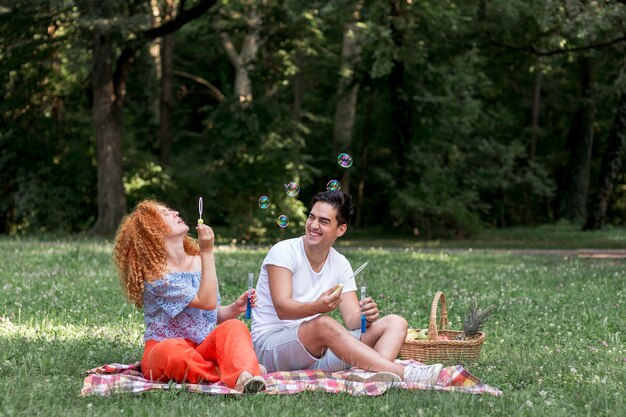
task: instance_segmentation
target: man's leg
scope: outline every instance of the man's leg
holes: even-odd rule
[[[390,315],[381,318],[370,325],[367,329],[366,333],[361,335],[361,341],[371,347],[376,351],[389,360],[393,361],[397,358],[405,339],[408,326],[407,322],[403,317],[396,315]]]
[[[367,344],[356,339],[338,322],[329,316],[321,315],[300,325],[298,332],[298,338],[303,345],[311,355],[318,358],[322,356],[326,349],[330,349],[345,362],[362,369],[378,372],[383,371],[394,373],[402,378],[404,373],[404,367],[394,362],[387,357],[378,352]],[[379,336],[375,345],[383,342]]]
[[[295,325],[264,334],[255,341],[254,348],[259,361],[269,372],[298,370],[307,369],[312,369],[319,359],[310,354],[298,339],[297,334],[300,325]]]
[[[398,356],[405,338],[408,325],[405,319],[396,315],[390,315],[382,318],[373,323],[361,337],[361,341],[367,344],[382,355],[392,361]],[[443,366],[442,364],[435,364],[433,365],[409,365],[403,369],[403,373],[401,376],[405,382],[413,382],[434,385],[436,384]]]

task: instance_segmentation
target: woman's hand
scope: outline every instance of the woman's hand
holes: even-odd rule
[[[233,307],[237,315],[245,312],[247,307],[247,300],[249,291],[245,291],[241,296],[237,298],[233,304]],[[251,306],[252,308],[256,307],[256,291],[254,288],[250,290],[251,296]]]
[[[214,248],[214,244],[215,236],[213,230],[210,226],[203,224],[198,224],[196,228],[198,235],[198,240],[201,252],[212,252]]]
[[[218,307],[217,322],[219,324],[227,320],[236,319],[238,316],[246,311],[247,303],[248,291],[246,291],[233,302],[233,303],[226,306],[222,306]],[[256,290],[252,288],[251,293],[252,295],[251,300],[251,304],[253,308],[256,306]]]

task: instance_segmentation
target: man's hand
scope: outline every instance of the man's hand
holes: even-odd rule
[[[319,313],[327,313],[334,310],[340,304],[342,300],[342,296],[341,289],[337,290],[337,285],[321,294],[318,298],[315,303],[318,307]]]
[[[344,284],[338,283],[333,289],[332,295],[338,294],[339,296],[342,293],[343,285]]]
[[[370,324],[379,319],[379,311],[377,305],[374,300],[370,297],[366,297],[366,298],[360,301],[361,310],[367,321]]]

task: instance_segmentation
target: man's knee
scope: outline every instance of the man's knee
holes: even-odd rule
[[[345,330],[341,324],[337,321],[331,317],[325,315],[321,315],[317,317],[304,323],[300,326],[300,330],[311,334],[311,333],[322,337],[335,334],[340,331]]]
[[[407,328],[408,328],[408,324],[407,320],[403,317],[398,315],[397,315],[394,314],[389,316],[392,318],[394,324],[400,327]]]
[[[398,315],[393,314],[384,317],[381,319],[382,325],[384,322],[385,328],[392,329],[401,332],[405,332],[408,328],[408,324],[407,320],[403,317]]]

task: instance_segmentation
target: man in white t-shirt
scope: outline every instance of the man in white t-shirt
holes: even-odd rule
[[[304,236],[279,242],[271,248],[263,262],[257,285],[257,302],[252,314],[252,338],[259,361],[269,372],[308,369],[335,371],[355,366],[373,372],[364,377],[369,381],[398,382],[402,380],[436,385],[442,365],[422,366],[410,365],[406,367],[395,362],[406,335],[407,321],[398,315],[381,316],[374,300],[369,297],[359,302],[356,293],[356,285],[351,266],[346,258],[332,247],[337,238],[343,236],[354,213],[351,196],[339,191],[320,192],[313,198]],[[327,314],[337,308],[340,312],[346,327]],[[364,314],[367,324],[366,332],[361,335],[361,318]],[[342,290],[336,290],[338,284],[343,284]]]

